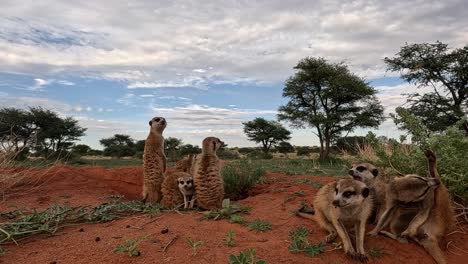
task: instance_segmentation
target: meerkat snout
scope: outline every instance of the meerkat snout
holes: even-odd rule
[[[354,178],[355,180],[362,181],[366,183],[367,183],[377,177],[379,173],[378,169],[373,165],[369,163],[357,163],[359,164],[354,164],[352,168],[348,171],[348,174]]]

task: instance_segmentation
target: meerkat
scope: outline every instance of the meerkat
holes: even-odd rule
[[[364,182],[370,189],[370,193],[373,198],[373,211],[369,220],[370,223],[376,224],[378,220],[384,211],[386,202],[385,203],[386,197],[386,187],[387,183],[383,181],[380,177],[378,179],[379,171],[373,164],[364,162],[362,163],[353,164],[352,169],[349,169],[348,174],[353,177],[353,179]]]
[[[201,209],[210,210],[217,208],[221,208],[223,197],[224,199],[224,187],[223,180],[220,174],[220,167],[219,160],[215,152],[224,144],[221,140],[215,137],[206,137],[202,143],[202,154],[197,155],[193,172],[194,174],[194,181],[197,200],[197,204]]]
[[[193,167],[196,154],[190,154],[183,158],[183,159],[178,161],[175,166],[175,170],[178,171],[186,172],[190,174],[192,174]]]
[[[312,218],[323,228],[329,232],[325,240],[328,243],[333,242],[338,235],[342,241],[345,253],[362,261],[367,259],[364,247],[365,225],[372,211],[372,202],[369,196],[370,189],[363,182],[352,179],[342,179],[335,182],[327,184],[319,190],[314,201],[315,217]],[[351,241],[348,230],[353,227],[355,228],[356,250],[355,250]]]
[[[161,187],[162,192],[162,196],[161,204],[166,208],[173,208],[183,204],[184,202],[184,195],[180,192],[179,187],[178,178],[188,178],[193,176],[185,172],[179,171],[170,171],[165,174],[165,177]]]
[[[378,234],[379,232],[391,238],[403,242],[407,242],[406,238],[411,238],[424,247],[427,252],[432,256],[437,263],[446,263],[443,253],[439,246],[439,242],[441,238],[453,223],[453,209],[450,204],[450,199],[448,191],[441,181],[437,168],[436,155],[429,150],[425,153],[428,160],[429,173],[431,177],[423,177],[416,175],[407,175],[403,177],[398,177],[389,183],[387,190],[387,206],[386,210],[381,217],[377,225],[369,234],[373,236]],[[391,232],[380,231],[390,223]]]
[[[161,190],[161,185],[163,181],[164,173],[166,170],[166,157],[164,151],[164,141],[163,132],[167,125],[166,120],[162,117],[154,117],[149,121],[150,131],[145,143],[143,159],[143,173],[144,177],[143,196],[143,201],[148,202],[155,203],[160,201],[162,197]]]
[[[193,178],[191,176],[187,177],[179,177],[177,180],[179,189],[182,194],[184,198],[184,209],[191,208],[189,209],[193,208],[195,200],[195,190],[193,182]]]

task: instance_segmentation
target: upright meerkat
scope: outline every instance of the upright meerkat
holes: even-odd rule
[[[342,241],[345,253],[362,261],[367,259],[364,247],[365,225],[372,211],[372,202],[369,196],[370,189],[362,182],[351,179],[341,179],[339,181],[327,184],[319,190],[314,201],[315,216],[314,218],[321,227],[327,230],[329,234],[326,238],[327,243],[332,242],[338,235]],[[350,228],[355,228],[356,242],[356,251],[354,248],[351,241],[348,230]]]
[[[372,199],[374,203],[373,207],[373,211],[370,218],[370,223],[376,224],[378,220],[384,211],[386,203],[385,201],[386,185],[388,184],[381,179],[376,177],[379,175],[379,171],[373,164],[364,162],[364,163],[353,164],[352,168],[348,172],[349,175],[353,177],[353,179],[364,182],[369,188]]]
[[[193,172],[194,172],[194,181],[197,198],[197,206],[208,211],[215,208],[221,208],[223,197],[224,199],[224,187],[223,180],[220,174],[220,167],[219,160],[215,152],[224,144],[221,140],[215,137],[206,137],[202,143],[202,154],[197,155]]]
[[[407,237],[412,239],[424,247],[427,252],[432,256],[437,263],[446,263],[443,253],[439,246],[439,241],[452,224],[454,219],[453,209],[451,205],[448,191],[442,183],[437,170],[437,163],[435,154],[429,150],[425,153],[428,160],[429,171],[431,178],[414,175],[407,175],[403,177],[398,177],[389,183],[387,190],[387,206],[386,210],[379,220],[378,225],[368,234],[376,236],[379,232],[399,241],[406,241]],[[390,223],[391,232],[380,231]]]
[[[148,202],[155,203],[160,201],[162,197],[161,192],[161,185],[163,181],[164,173],[166,170],[166,157],[164,151],[164,141],[163,132],[167,125],[166,120],[162,117],[154,117],[149,121],[150,131],[145,143],[143,159],[143,173],[144,177],[143,196],[143,201]]]
[[[182,194],[184,198],[184,209],[191,208],[189,209],[193,208],[196,197],[195,196],[195,190],[193,182],[193,179],[190,175],[189,177],[185,176],[186,177],[179,177],[177,180],[179,189]]]

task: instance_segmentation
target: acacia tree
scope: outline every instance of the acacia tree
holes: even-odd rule
[[[287,158],[287,153],[291,153],[295,151],[295,149],[289,142],[283,141],[284,142],[280,142],[276,147],[276,150],[281,153],[286,155]]]
[[[255,118],[254,120],[243,123],[244,127],[244,132],[251,141],[262,144],[262,149],[264,153],[268,153],[271,147],[276,145],[281,142],[290,139],[291,132],[282,126],[279,122],[267,120],[263,118]]]
[[[135,140],[128,135],[119,134],[115,134],[113,137],[101,139],[100,144],[104,146],[104,155],[117,157],[132,156],[136,153],[135,144]]]
[[[431,131],[442,131],[455,124],[468,115],[468,45],[458,49],[449,50],[448,45],[440,42],[434,43],[427,43],[407,45],[403,46],[393,59],[386,57],[384,60],[389,70],[400,72],[403,79],[420,87],[432,87],[433,91],[425,94],[414,93],[409,95],[407,102],[409,106],[405,108],[416,117]],[[398,113],[392,115],[395,121],[401,128],[406,129],[407,124],[404,123],[402,118]],[[468,135],[468,123],[464,122],[464,129]]]
[[[296,71],[294,75],[287,79],[282,95],[290,100],[286,105],[280,106],[278,116],[279,120],[289,121],[294,127],[301,128],[310,127],[315,129],[314,133],[318,136],[320,143],[320,160],[328,158],[332,142],[344,133],[348,134],[358,127],[377,127],[383,120],[383,107],[375,96],[376,90],[368,84],[365,80],[350,72],[346,65],[342,63],[331,63],[322,58],[308,58],[302,60],[294,67]]]

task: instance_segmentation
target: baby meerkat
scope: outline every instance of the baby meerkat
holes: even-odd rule
[[[428,160],[429,170],[431,177],[423,177],[416,175],[407,175],[403,177],[396,177],[388,184],[387,191],[387,203],[385,211],[379,220],[377,226],[368,234],[376,236],[379,232],[401,242],[406,242],[406,238],[411,238],[424,247],[427,252],[434,258],[437,263],[446,263],[445,258],[439,246],[439,241],[453,222],[453,210],[451,206],[448,191],[441,182],[437,169],[437,164],[435,154],[431,151],[426,151],[426,156]],[[391,232],[380,231],[390,223]]]
[[[386,183],[379,177],[378,179],[377,176],[379,175],[379,171],[373,164],[364,162],[365,163],[358,163],[353,165],[351,169],[349,169],[348,174],[353,177],[353,179],[364,182],[370,189],[370,193],[373,199],[374,204],[373,211],[370,218],[370,223],[376,224],[379,218],[382,214],[385,209],[385,199]]]
[[[195,200],[195,188],[193,182],[193,178],[191,177],[179,177],[177,180],[179,189],[182,194],[184,197],[184,209],[191,208],[189,209],[193,208]]]
[[[362,261],[367,259],[364,247],[365,226],[372,210],[372,202],[369,196],[370,189],[362,182],[351,179],[341,179],[339,181],[327,184],[319,190],[314,201],[315,216],[314,218],[321,227],[327,230],[329,234],[326,238],[327,243],[332,242],[338,235],[342,241],[345,253]],[[356,240],[355,250],[351,241],[348,230],[354,227]]]

